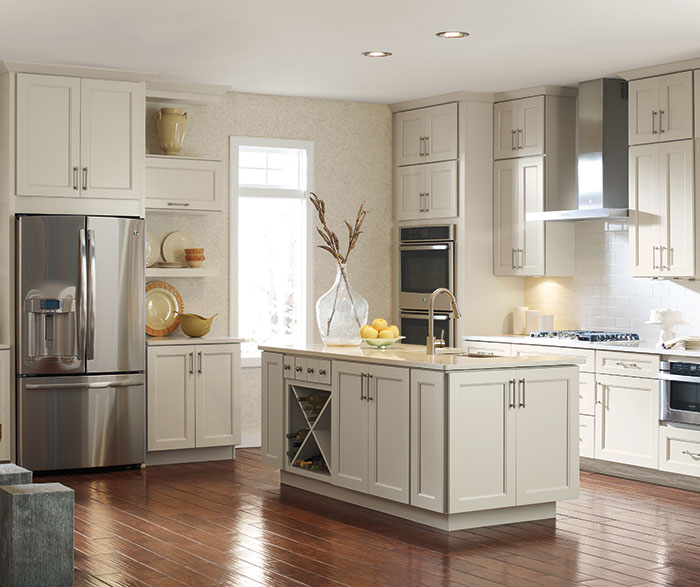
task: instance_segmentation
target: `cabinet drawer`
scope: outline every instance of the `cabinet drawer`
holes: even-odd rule
[[[307,366],[307,359],[304,357],[300,357],[296,356],[298,357],[294,357],[294,378],[298,380],[307,380],[307,372],[306,374]]]
[[[655,355],[636,353],[631,353],[608,351],[596,351],[596,373],[601,374],[620,375],[649,378],[657,379],[659,368],[659,356]]]
[[[579,418],[579,457],[594,458],[594,441],[595,437],[594,430],[594,426],[595,420],[594,416],[580,415]]]
[[[221,161],[155,156],[146,156],[146,208],[152,209],[223,211],[224,187],[224,166]]]
[[[585,373],[581,372],[579,380],[579,414],[593,416],[595,415],[595,375],[591,373]]]
[[[511,352],[511,345],[506,343],[483,342],[465,341],[464,347],[468,353],[477,354],[487,356],[510,356]]]
[[[323,384],[330,385],[331,383],[331,360],[323,360],[319,359],[317,362],[318,364],[317,373],[317,377],[316,381]]]
[[[293,379],[295,376],[295,357],[290,355],[284,355],[283,360],[283,374],[284,378],[288,378]]]
[[[514,356],[533,356],[537,355],[552,356],[573,357],[585,361],[579,365],[580,371],[591,373],[595,372],[595,351],[572,348],[564,348],[556,346],[542,345],[518,344],[514,344],[512,348]]]
[[[659,470],[700,477],[700,430],[696,430],[667,426],[659,426]]]

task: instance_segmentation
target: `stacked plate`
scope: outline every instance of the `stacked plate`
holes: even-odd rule
[[[167,235],[161,244],[158,244],[156,240],[151,233],[146,233],[145,255],[147,267],[187,267],[185,249],[189,249],[194,248],[195,244],[194,240],[190,234],[182,231],[176,231]],[[159,260],[162,251],[164,262]]]

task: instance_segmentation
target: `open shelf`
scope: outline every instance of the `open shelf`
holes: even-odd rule
[[[289,465],[297,472],[314,477],[321,476],[328,477],[331,473],[331,395],[330,391],[313,388],[301,385],[289,384],[289,418],[287,456]]]
[[[146,278],[155,277],[217,277],[220,275],[220,271],[215,268],[191,268],[187,267],[169,268],[154,268],[146,268],[145,273]]]

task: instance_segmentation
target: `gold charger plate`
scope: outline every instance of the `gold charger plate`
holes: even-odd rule
[[[154,281],[148,283],[146,287],[146,333],[151,336],[167,336],[177,329],[180,322],[180,314],[184,311],[184,307],[180,292],[169,283],[162,281]]]

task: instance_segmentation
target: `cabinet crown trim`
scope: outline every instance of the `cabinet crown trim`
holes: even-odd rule
[[[146,101],[197,104],[211,104],[220,102],[224,95],[231,90],[232,86],[186,82],[179,82],[155,80],[147,82],[146,91]]]
[[[110,68],[89,67],[81,66],[37,63],[17,61],[0,60],[0,74],[12,72],[63,76],[72,77],[94,79],[120,81],[143,82],[150,80],[157,75],[156,73],[114,69]]]
[[[494,97],[496,103],[538,96],[542,95],[547,96],[556,96],[577,98],[578,94],[578,88],[571,87],[545,85],[496,93]]]
[[[626,80],[634,80],[676,73],[692,70],[700,69],[700,57],[691,59],[683,60],[650,66],[622,71],[616,74]]]

